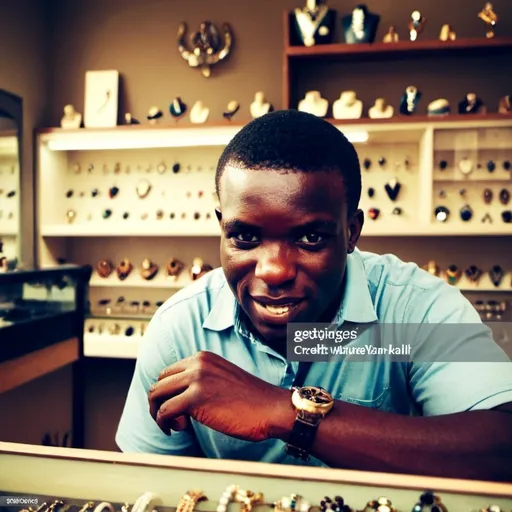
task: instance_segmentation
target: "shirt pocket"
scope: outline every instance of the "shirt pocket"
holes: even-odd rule
[[[386,410],[391,410],[391,391],[389,386],[379,389],[375,389],[370,393],[364,393],[363,395],[351,396],[342,393],[337,396],[339,400],[361,406]]]
[[[353,362],[343,365],[338,376],[338,383],[336,397],[339,400],[361,406],[393,412],[393,405],[391,383],[391,370],[386,363]]]

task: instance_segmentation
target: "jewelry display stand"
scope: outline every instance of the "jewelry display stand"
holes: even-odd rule
[[[0,443],[0,495],[37,500],[39,506],[46,502],[49,506],[57,500],[81,510],[88,501],[90,510],[101,504],[116,510],[127,509],[139,512],[185,510],[216,511],[226,490],[232,486],[247,496],[261,495],[254,503],[229,505],[235,510],[268,512],[279,509],[274,504],[293,496],[311,510],[319,510],[320,503],[327,495],[331,500],[340,495],[351,510],[366,511],[379,509],[369,503],[380,499],[387,502],[386,510],[399,511],[413,510],[427,490],[434,494],[447,512],[471,512],[479,510],[500,510],[508,512],[512,506],[512,485],[508,484],[352,471],[310,467],[290,466],[288,471],[283,471],[283,465],[225,460],[213,460],[155,455],[119,453],[43,447]],[[185,494],[192,493],[192,488],[204,496],[199,504],[190,501]],[[27,507],[23,505],[14,506],[7,504],[6,512],[14,512]],[[147,507],[138,507],[141,503],[145,498]]]
[[[446,208],[447,219],[440,223],[439,229],[456,229],[460,231],[479,230],[491,232],[498,226],[502,226],[504,233],[512,234],[512,150],[510,144],[512,137],[512,126],[501,128],[472,128],[453,130],[437,130],[434,136],[433,189],[434,217],[436,208]]]
[[[125,141],[136,149],[118,149],[118,131],[84,130],[87,135],[97,133],[95,141],[89,140],[87,150],[78,149],[85,138],[79,131],[74,136],[59,129],[39,134],[38,203],[38,259],[41,266],[51,266],[63,261],[90,265],[94,268],[89,287],[89,311],[84,334],[84,355],[90,357],[135,358],[145,327],[158,307],[178,290],[193,282],[192,268],[195,258],[201,258],[206,266],[219,267],[218,242],[220,231],[215,213],[217,203],[214,179],[216,165],[224,145],[240,127],[232,127],[227,138],[219,128],[187,128],[188,140],[181,141],[171,135],[183,132],[177,128],[168,128],[166,134],[170,139],[155,134],[155,128],[138,126],[121,127]],[[178,275],[169,275],[168,265],[174,258],[184,266]],[[146,148],[145,134],[160,142],[160,147]],[[125,258],[132,268],[127,276],[120,266]],[[199,140],[202,132],[205,145],[197,148],[193,141]],[[169,140],[181,147],[165,147]],[[144,273],[143,264],[154,269]],[[209,140],[204,133],[212,133]]]

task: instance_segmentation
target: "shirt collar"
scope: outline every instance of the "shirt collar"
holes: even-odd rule
[[[373,302],[368,285],[368,280],[361,255],[359,250],[355,249],[353,253],[348,255],[346,270],[346,287],[344,297],[337,312],[335,321],[339,326],[345,322],[362,323],[369,323],[378,321]],[[240,318],[240,309],[234,295],[225,279],[223,284],[214,300],[214,305],[209,314],[203,323],[203,328],[220,331],[233,327],[240,333],[248,336],[248,332]]]

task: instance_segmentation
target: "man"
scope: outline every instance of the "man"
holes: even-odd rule
[[[361,191],[361,176],[357,152],[336,127],[316,117],[295,111],[278,111],[251,122],[234,137],[223,153],[217,168],[216,183],[220,205],[217,214],[221,230],[221,266],[169,299],[154,316],[146,332],[116,438],[119,448],[128,451],[316,465],[374,471],[425,474],[449,477],[512,480],[512,364],[486,331],[477,338],[478,346],[496,362],[399,362],[381,359],[366,362],[338,361],[312,363],[309,367],[287,359],[287,323],[316,322],[339,325],[408,324],[482,324],[475,310],[456,288],[411,264],[394,257],[363,253],[356,248],[363,224],[363,213],[358,208]],[[305,423],[291,391],[293,384],[327,389],[326,414],[315,414],[314,426]],[[462,334],[450,341],[450,348],[475,344]]]

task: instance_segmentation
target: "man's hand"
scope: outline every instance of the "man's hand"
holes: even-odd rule
[[[292,425],[295,414],[291,404],[291,392],[268,383],[250,374],[216,354],[209,352],[199,352],[195,355],[182,360],[164,369],[160,375],[158,382],[151,387],[148,395],[151,415],[163,432],[169,436],[171,430],[182,430],[186,428],[189,417],[208,427],[232,437],[257,442],[271,438],[274,430],[290,417]]]

